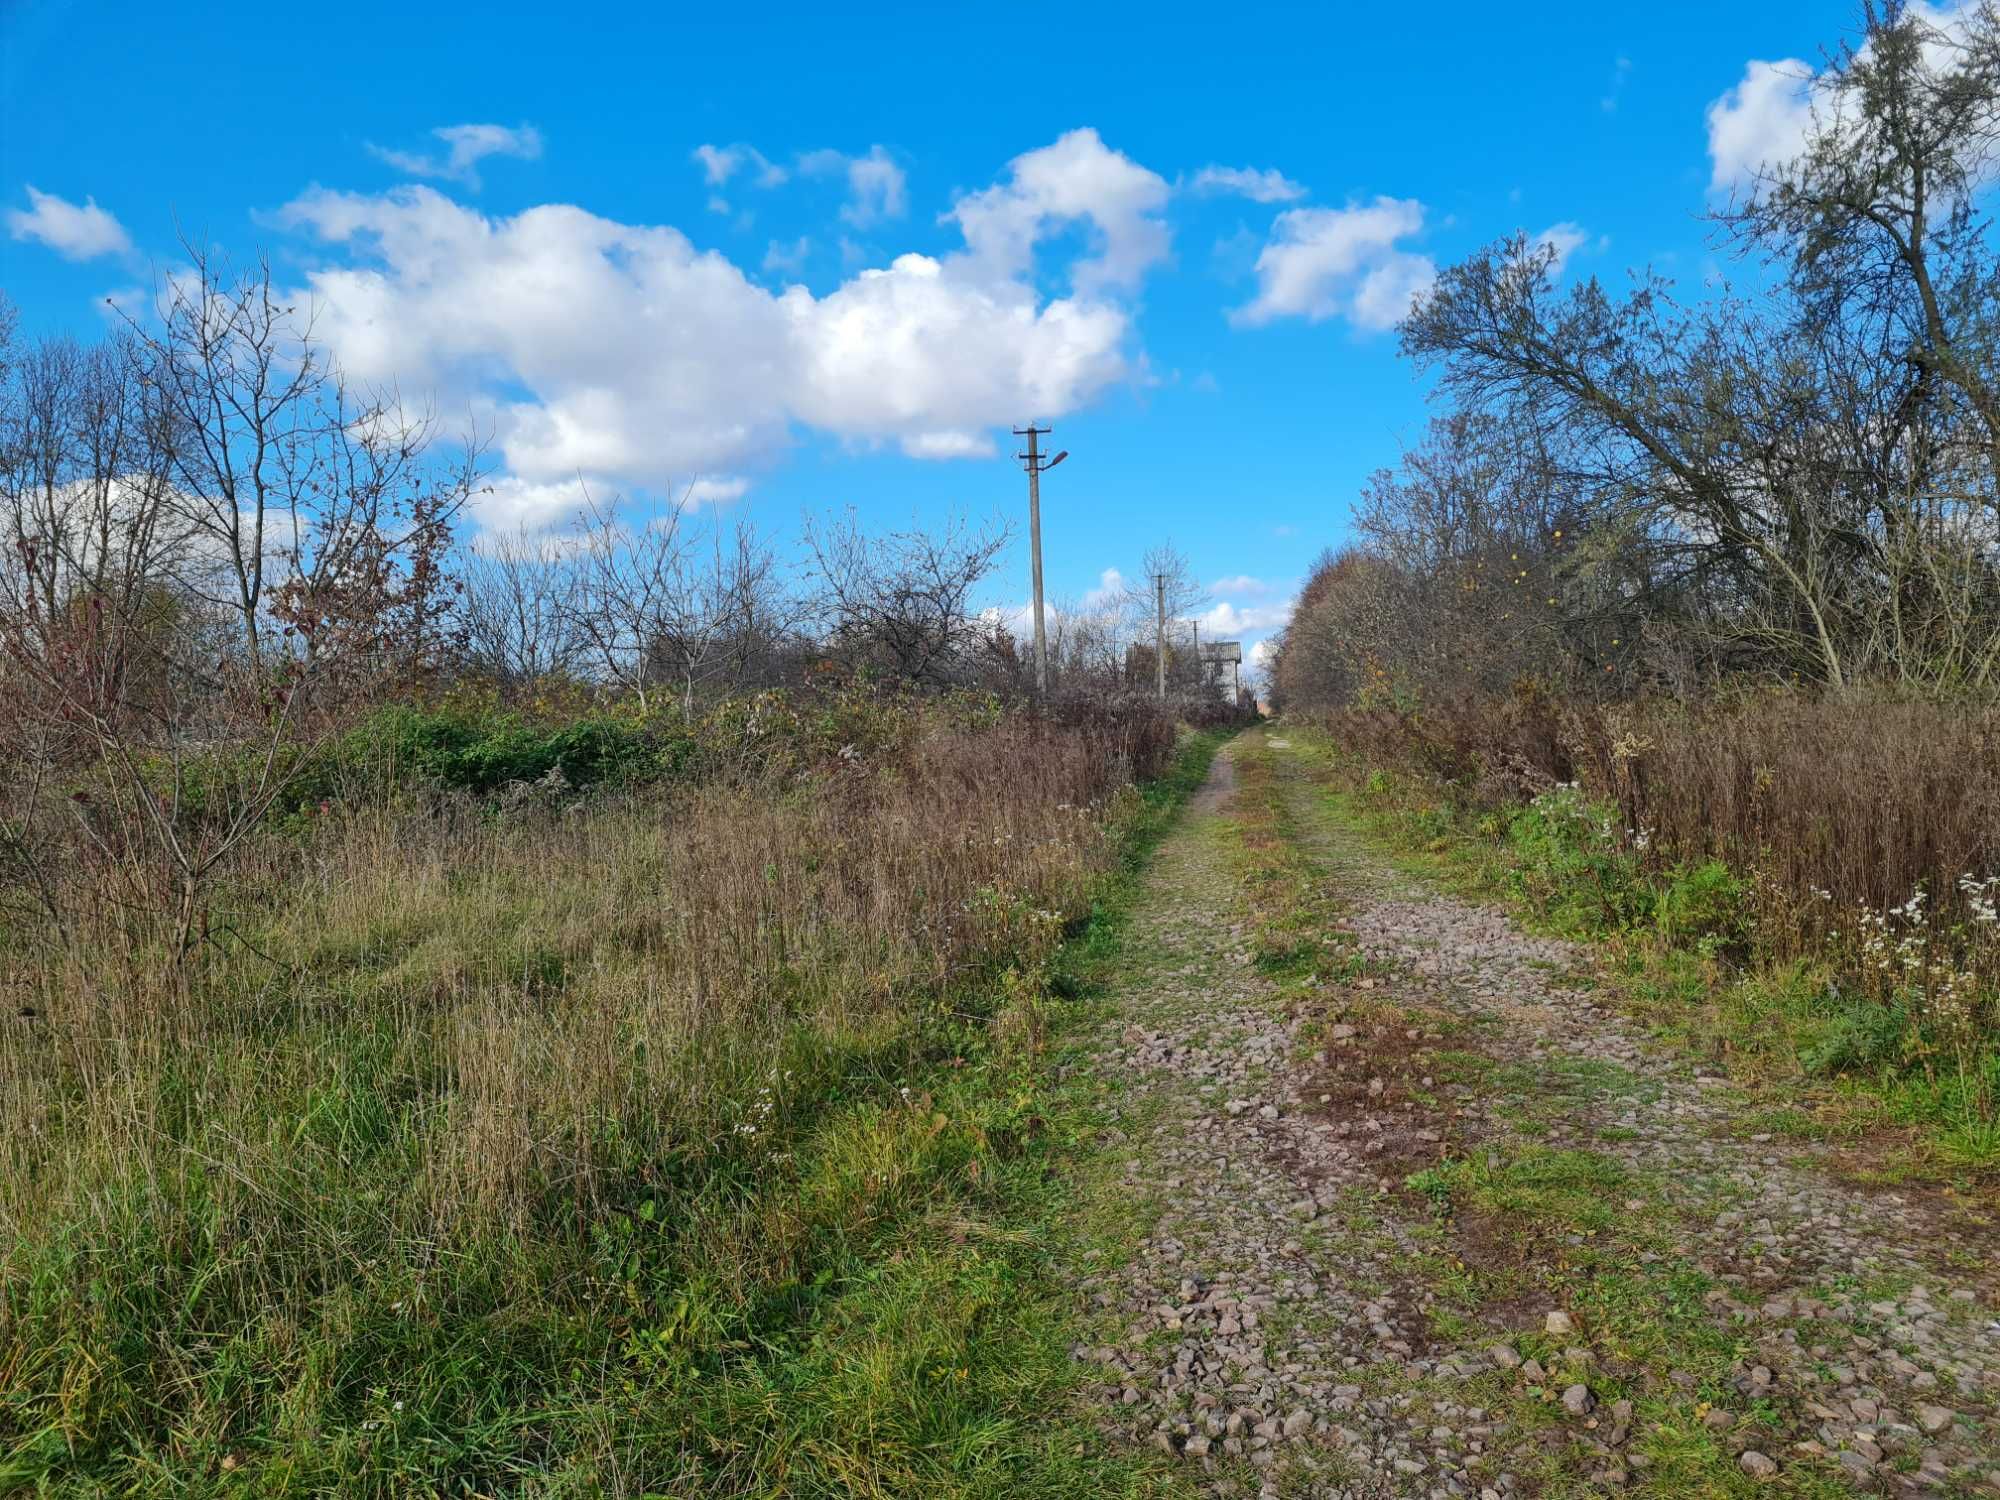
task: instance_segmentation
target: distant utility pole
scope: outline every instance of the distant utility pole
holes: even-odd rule
[[[1045,628],[1043,572],[1041,546],[1039,476],[1068,457],[1067,449],[1044,461],[1038,450],[1038,438],[1051,432],[1052,428],[1038,428],[1031,422],[1026,429],[1013,429],[1014,435],[1027,437],[1027,452],[1016,455],[1024,464],[1028,478],[1033,601],[1034,639],[1037,695],[1045,700],[1048,689],[1047,654]]]
[[[1205,692],[1207,687],[1206,676],[1203,671],[1199,642],[1199,622],[1196,618],[1190,620],[1193,646],[1193,661],[1197,679],[1198,691]]]
[[[1163,702],[1166,697],[1166,644],[1164,600],[1165,575],[1156,575],[1156,665],[1158,698]]]

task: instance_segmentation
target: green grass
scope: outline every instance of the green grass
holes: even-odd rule
[[[75,1185],[90,1219],[44,1225],[12,1249],[0,1288],[0,1492],[51,1496],[683,1496],[1089,1496],[1159,1492],[1164,1483],[1150,1462],[1110,1453],[1072,1409],[1074,1313],[1061,1273],[1087,1242],[1116,1245],[1130,1222],[1071,1223],[1077,1176],[1100,1152],[1103,1101],[1088,1076],[1061,1069],[1120,949],[1139,870],[1207,768],[1221,735],[1188,738],[1168,775],[1143,789],[1116,826],[1117,860],[1047,962],[991,964],[964,986],[861,1025],[792,1031],[777,1052],[715,1044],[700,1082],[741,1127],[660,1153],[627,1146],[638,1117],[604,1114],[588,1147],[600,1174],[589,1198],[552,1183],[517,1216],[454,1215],[454,1183],[426,1181],[422,1140],[453,1104],[435,1079],[427,1008],[470,986],[510,985],[526,1026],[539,1025],[591,971],[590,953],[564,951],[502,870],[451,884],[445,918],[415,902],[307,951],[298,972],[309,997],[248,995],[228,1045],[161,1067],[144,1106],[166,1144],[144,1160],[99,1163],[100,1181]]]

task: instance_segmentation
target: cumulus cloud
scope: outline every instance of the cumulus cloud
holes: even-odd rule
[[[1289,621],[1295,602],[1288,599],[1281,602],[1240,606],[1226,601],[1216,603],[1199,618],[1203,639],[1238,638],[1247,633],[1277,629]]]
[[[29,208],[9,210],[6,218],[12,239],[40,243],[70,261],[84,261],[104,256],[131,254],[133,246],[129,235],[117,219],[87,195],[82,206],[26,184]]]
[[[1093,227],[1099,253],[1073,263],[1070,281],[1079,295],[1129,288],[1168,253],[1170,235],[1161,214],[1169,193],[1165,179],[1105,145],[1094,128],[1070,130],[1051,145],[1020,155],[1009,164],[1009,180],[961,197],[944,219],[958,224],[967,246],[964,257],[984,280],[1005,281],[1021,276],[1030,266],[1035,246],[1048,235],[1081,223]]]
[[[530,480],[509,472],[492,477],[472,498],[468,507],[482,532],[529,535],[564,531],[594,506],[601,509],[622,498],[631,487],[615,474],[581,472],[547,480]],[[711,476],[680,483],[671,490],[672,497],[694,506],[727,504],[741,498],[750,489],[749,479],[739,476]]]
[[[475,189],[480,185],[478,163],[492,156],[531,160],[541,157],[543,142],[539,131],[531,125],[509,127],[493,124],[462,124],[435,128],[430,134],[446,146],[443,154],[400,151],[369,144],[368,150],[383,162],[408,175],[421,178],[455,181]]]
[[[761,266],[765,271],[795,275],[802,269],[811,251],[811,240],[807,237],[802,236],[789,245],[773,239],[769,244]]]
[[[1246,595],[1260,597],[1272,592],[1272,584],[1252,576],[1239,574],[1219,579],[1210,585],[1210,593],[1218,595]]]
[[[910,457],[934,460],[992,457],[998,450],[992,438],[984,432],[947,429],[906,435],[900,441],[901,449]]]
[[[1823,75],[1802,59],[1788,58],[1777,62],[1754,60],[1747,64],[1742,79],[1709,105],[1706,116],[1712,170],[1711,190],[1719,194],[1748,187],[1762,170],[1779,168],[1799,155],[1816,121],[1834,118],[1836,107]],[[1936,70],[1957,59],[1957,45],[1964,40],[1974,0],[1957,5],[1936,6],[1914,0],[1908,11],[1941,34],[1925,46],[1925,62]],[[1859,56],[1867,58],[1873,42],[1863,46]]]
[[[1751,61],[1742,80],[1709,106],[1707,120],[1713,190],[1724,191],[1752,180],[1763,166],[1790,161],[1802,150],[1812,119],[1813,69],[1798,58],[1779,62]]]
[[[536,533],[563,528],[578,519],[594,497],[600,504],[619,492],[619,484],[602,476],[572,475],[562,479],[534,482],[510,474],[493,475],[470,500],[468,508],[484,531],[510,533]]]
[[[1100,574],[1098,583],[1084,593],[1080,602],[1084,609],[1099,609],[1118,603],[1124,599],[1128,591],[1128,583],[1117,567],[1106,567]]]
[[[787,181],[789,175],[785,168],[772,162],[752,146],[740,143],[724,147],[706,144],[697,147],[690,156],[702,165],[707,185],[718,187],[727,184],[740,169],[750,168],[749,179],[760,187],[775,187]]]
[[[1435,280],[1435,265],[1428,257],[1402,247],[1400,242],[1422,230],[1425,209],[1419,202],[1385,197],[1341,209],[1315,208],[1291,209],[1279,215],[1254,267],[1259,289],[1251,302],[1230,314],[1238,326],[1260,326],[1288,316],[1315,322],[1342,315],[1360,327],[1373,330],[1392,328]]]
[[[884,219],[901,218],[906,211],[906,176],[883,146],[877,144],[864,156],[850,157],[833,150],[814,151],[799,157],[800,170],[814,176],[837,175],[846,178],[850,198],[841,211],[841,217],[850,224],[865,228]]]
[[[749,480],[739,476],[700,477],[686,486],[683,492],[684,498],[692,505],[722,505],[738,500],[749,490]]]
[[[276,222],[315,240],[328,259],[307,275],[321,333],[353,377],[433,391],[446,408],[468,409],[491,431],[509,477],[483,509],[519,520],[573,509],[577,475],[610,486],[659,486],[691,474],[730,475],[771,460],[802,426],[859,444],[891,443],[920,458],[990,455],[993,429],[1030,412],[1049,418],[1073,411],[1128,374],[1129,308],[1095,291],[1044,299],[1033,280],[1033,229],[1019,259],[996,259],[993,207],[968,211],[967,249],[942,258],[910,253],[860,271],[822,297],[797,284],[774,293],[718,252],[699,250],[674,227],[626,224],[568,205],[542,205],[510,217],[486,215],[415,184],[375,196],[315,189],[286,206]],[[1082,153],[1072,139],[1063,157],[1100,182],[1123,183],[1122,207],[1077,213],[1110,226],[1101,262],[1127,277],[1143,267],[1144,172],[1090,138]],[[1028,194],[1051,223],[1062,200],[1024,157],[998,192]],[[1097,288],[1108,270],[1075,278]]]
[[[1276,169],[1234,168],[1211,165],[1199,169],[1189,184],[1197,194],[1240,196],[1259,203],[1292,202],[1304,197],[1308,189],[1289,179]]]
[[[1552,252],[1553,257],[1550,268],[1550,275],[1559,275],[1573,253],[1589,241],[1589,235],[1581,226],[1569,221],[1563,221],[1549,227],[1533,237],[1533,245],[1538,248],[1546,248]]]

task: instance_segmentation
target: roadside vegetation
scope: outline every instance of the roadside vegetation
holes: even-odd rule
[[[1047,695],[1002,616],[982,607],[1006,533],[962,522],[872,534],[851,517],[813,518],[789,552],[682,493],[649,503],[580,493],[569,523],[530,536],[494,529],[477,440],[449,441],[400,398],[351,386],[259,266],[236,272],[197,246],[152,313],[97,343],[16,343],[0,317],[0,1492],[57,1495],[1109,1494],[1137,1481],[1067,1411],[1072,1375],[1055,1274],[1069,1162],[1092,1118],[1052,1063],[1051,1039],[1081,1009],[1130,865],[1246,712],[1177,632],[1160,663],[1129,600],[1106,600],[1086,629],[1057,610]],[[1185,561],[1165,547],[1148,558],[1146,601],[1194,602]]]
[[[2000,509],[1992,297],[2000,272],[1990,228],[1990,150],[2000,130],[2000,12],[1879,6],[1808,87],[1814,119],[1797,156],[1769,164],[1713,215],[1718,249],[1735,256],[1731,283],[1689,300],[1651,272],[1620,288],[1563,267],[1550,247],[1517,237],[1445,271],[1402,328],[1403,352],[1434,379],[1442,412],[1396,468],[1374,476],[1357,506],[1357,542],[1316,564],[1273,660],[1274,696],[1290,724],[1318,726],[1340,750],[1338,779],[1377,825],[1568,934],[1610,940],[1634,1000],[1735,1067],[1798,1088],[1813,1130],[1914,1125],[1939,1169],[1987,1174],[2000,1159],[2000,774],[1994,751],[2000,600],[1993,519]]]
[[[1343,817],[1427,874],[1477,899],[1506,903],[1541,930],[1598,945],[1609,993],[1703,1063],[1720,1064],[1766,1102],[1761,1124],[1780,1134],[1892,1148],[1856,1157],[1856,1172],[1889,1178],[1914,1171],[1968,1187],[1991,1186],[2000,1171],[2000,1053],[1991,1016],[1993,935],[1978,918],[1932,921],[1921,899],[1889,910],[1787,892],[1752,851],[1738,851],[1739,864],[1705,853],[1673,858],[1657,834],[1642,840],[1626,829],[1616,803],[1566,783],[1521,800],[1484,798],[1470,785],[1421,770],[1400,756],[1360,754],[1337,718],[1326,728],[1287,726]]]
[[[403,769],[386,781],[368,759],[320,767],[371,789],[305,806],[250,842],[231,868],[228,936],[177,962],[171,938],[138,948],[116,906],[72,924],[73,959],[10,972],[0,1224],[7,1268],[0,1322],[5,1481],[51,1493],[955,1493],[1116,1491],[1098,1453],[1058,1417],[1071,1376],[1047,1269],[1060,1234],[1061,1166],[1085,1118],[1046,1068],[1044,1042],[1078,992],[1064,942],[1104,920],[1118,877],[1204,767],[1212,736],[1176,748],[1171,720],[1142,710],[1069,727],[999,712],[987,699],[854,696],[803,714],[781,700],[761,704],[764,769],[661,787],[636,778],[652,751],[638,725],[621,776],[557,795],[544,777],[451,787],[422,748],[472,732],[462,716],[399,710],[356,742],[398,741]],[[524,754],[516,721],[481,730],[493,754]],[[741,734],[740,715],[723,712],[697,738]]]
[[[1930,1320],[1936,1347],[1977,1348],[1990,1294],[1935,1289],[1983,1282],[1991,1263],[1990,1165],[1950,1153],[1952,1126],[1908,1072],[1845,1087],[1800,1076],[1778,1007],[1716,984],[1717,935],[1737,933],[1740,907],[1711,869],[1652,876],[1605,840],[1597,811],[1567,790],[1538,808],[1451,808],[1433,778],[1387,773],[1308,726],[1286,722],[1236,745],[1235,852],[1253,916],[1255,949],[1282,1013],[1301,1018],[1294,1088],[1347,1140],[1365,1140],[1366,1176],[1311,1225],[1319,1255],[1354,1266],[1338,1283],[1369,1297],[1371,1326],[1344,1344],[1361,1355],[1349,1450],[1417,1436],[1418,1484],[1445,1474],[1546,1495],[1835,1495],[1909,1482],[1949,1494],[1979,1494],[1992,1445],[1958,1423],[1987,1419],[1983,1379],[1965,1370],[1846,1406],[1885,1349],[1930,1359],[1903,1316]],[[1875,1170],[1937,1172],[1959,1190],[1881,1197],[1828,1179],[1850,1136],[1895,1114],[1924,1121],[1925,1148],[1902,1162],[1869,1153]],[[1618,1013],[1630,1005],[1689,1045],[1661,1049]],[[1611,972],[1584,974],[1556,933],[1606,955]],[[1511,903],[1531,930],[1493,922],[1492,902]],[[1940,1450],[1933,1435],[1974,1438],[1962,1454]],[[1879,1224],[1853,1221],[1878,1200]]]

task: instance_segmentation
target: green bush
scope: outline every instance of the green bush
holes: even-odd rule
[[[1870,1000],[1841,997],[1837,991],[1829,989],[1826,1006],[1811,1038],[1799,1047],[1800,1064],[1810,1073],[1824,1075],[1853,1072],[1874,1073],[1901,1063],[1911,1016],[1903,1005],[1886,1006]]]
[[[662,738],[645,720],[605,717],[580,719],[558,725],[541,725],[507,713],[487,714],[397,706],[379,712],[335,745],[335,764],[360,768],[371,779],[395,782],[416,781],[477,795],[490,793],[509,783],[540,781],[557,770],[575,788],[650,777],[662,769]]]
[[[1706,955],[1741,950],[1749,939],[1748,888],[1720,859],[1677,867],[1660,890],[1654,914],[1662,936],[1671,943],[1693,946]]]
[[[1655,893],[1642,876],[1636,857],[1616,843],[1608,817],[1571,785],[1545,792],[1509,816],[1505,837],[1517,861],[1511,875],[1517,892],[1560,929],[1579,934],[1621,931],[1645,924],[1654,915]]]

